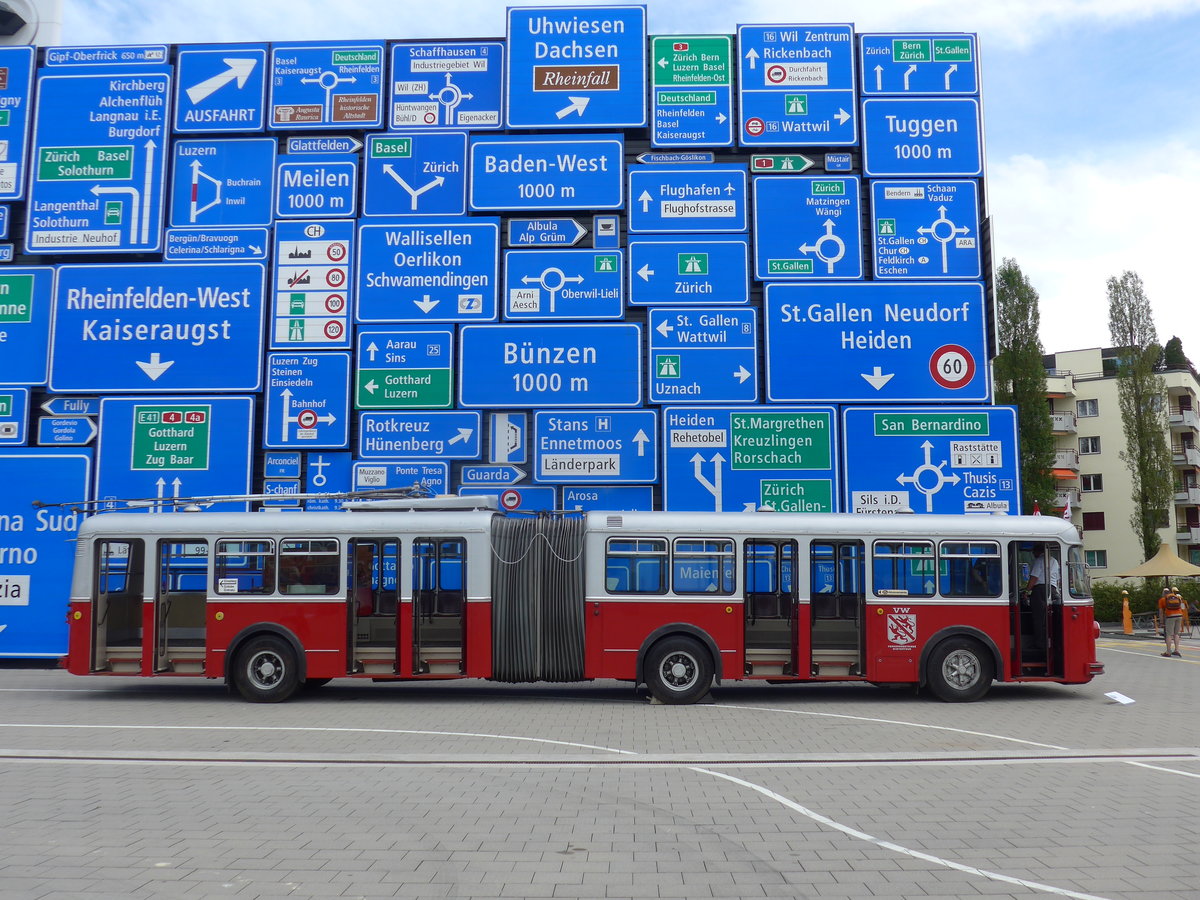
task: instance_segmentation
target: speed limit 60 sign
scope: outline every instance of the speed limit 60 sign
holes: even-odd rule
[[[925,283],[857,282],[840,284],[826,283],[768,284],[765,290],[766,381],[768,400],[775,402],[988,402],[991,397],[986,362],[986,316],[982,283]]]

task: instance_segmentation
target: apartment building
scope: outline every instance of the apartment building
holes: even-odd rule
[[[1071,519],[1082,530],[1086,555],[1094,579],[1127,570],[1143,562],[1142,547],[1130,523],[1132,511],[1132,475],[1119,454],[1127,447],[1119,407],[1115,364],[1118,350],[1093,348],[1045,355],[1048,395],[1056,446],[1054,469],[1059,515],[1070,501]],[[1176,367],[1162,371],[1168,409],[1168,428],[1175,482],[1173,498],[1159,532],[1163,542],[1173,542],[1180,557],[1200,565],[1200,381],[1192,367]]]

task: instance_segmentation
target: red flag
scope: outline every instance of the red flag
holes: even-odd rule
[[[1032,514],[1036,516],[1040,516],[1041,514],[1040,507],[1037,501],[1034,502],[1033,510]]]

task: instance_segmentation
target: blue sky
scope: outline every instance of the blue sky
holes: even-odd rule
[[[970,4],[957,0],[842,0],[837,4],[789,0],[648,0],[650,33],[732,33],[738,24],[849,22],[860,32],[973,31],[979,35],[995,259],[1014,257],[1041,295],[1042,341],[1047,352],[1109,345],[1106,280],[1129,268],[1142,276],[1162,341],[1178,334],[1191,358],[1200,364],[1200,313],[1197,300],[1193,218],[1200,206],[1200,67],[1194,61],[1200,41],[1200,0],[1000,0]],[[507,2],[486,0],[63,0],[64,44],[177,43],[319,39],[477,37],[503,36]]]

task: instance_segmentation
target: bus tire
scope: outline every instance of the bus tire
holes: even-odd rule
[[[714,665],[708,650],[699,642],[692,638],[684,636],[676,636],[663,639],[652,647],[646,657],[646,682],[652,696],[663,704],[687,704],[694,703],[708,693],[714,677]]]
[[[294,694],[300,685],[298,661],[294,650],[286,640],[277,636],[267,634],[251,638],[239,652],[235,673],[235,681],[238,691],[246,701],[261,703],[273,703],[286,701]]]
[[[945,702],[970,702],[980,700],[989,690],[994,676],[992,655],[978,642],[968,637],[951,637],[941,642],[930,655],[927,666],[927,683],[934,696]]]

